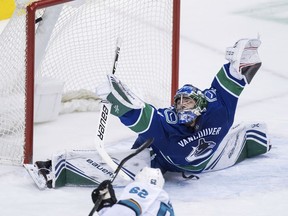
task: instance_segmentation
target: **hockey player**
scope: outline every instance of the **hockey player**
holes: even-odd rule
[[[127,185],[119,198],[118,202],[113,188],[110,180],[106,180],[101,183],[92,193],[92,199],[94,203],[103,196],[102,200],[99,206],[96,210],[100,216],[113,216],[117,215],[122,216],[129,216],[164,215],[174,216],[174,211],[170,201],[167,193],[163,189],[164,183],[164,179],[159,169],[155,169],[146,167],[136,175],[135,181]]]
[[[251,81],[261,65],[257,50],[261,43],[260,39],[241,39],[232,47],[227,48],[226,53],[226,58],[229,62],[222,67],[213,80],[210,88],[202,91],[190,84],[186,84],[176,92],[174,99],[174,104],[172,107],[157,109],[153,106],[144,102],[140,99],[124,84],[114,75],[108,75],[108,82],[103,84],[97,88],[97,93],[101,98],[109,101],[112,105],[111,113],[119,118],[123,124],[139,135],[133,146],[134,149],[141,143],[148,138],[153,137],[154,141],[152,147],[151,167],[160,168],[163,173],[167,171],[174,172],[182,172],[199,173],[211,170],[223,169],[233,165],[247,158],[266,153],[271,147],[268,140],[265,124],[256,122],[252,124],[239,124],[231,128],[234,120],[238,99],[246,84],[250,84]]]
[[[267,134],[266,124],[260,122],[244,123],[233,125],[238,99],[246,84],[249,84],[261,65],[257,50],[261,43],[260,39],[241,39],[232,47],[226,49],[226,58],[229,62],[222,67],[216,75],[212,82],[211,87],[202,91],[190,84],[186,84],[176,92],[174,99],[174,105],[170,107],[157,109],[153,106],[142,101],[124,84],[114,75],[108,75],[108,81],[97,88],[98,95],[112,104],[111,113],[119,118],[123,124],[139,135],[132,148],[136,148],[149,138],[154,138],[151,148],[151,167],[160,169],[163,173],[168,172],[182,172],[183,176],[187,178],[187,172],[192,177],[199,173],[227,168],[248,158],[263,154],[269,151],[271,147]],[[84,173],[87,179],[100,182],[109,176],[109,167],[104,167],[99,163],[95,153],[81,157],[75,156],[80,152],[72,152],[54,156],[57,160],[52,159],[52,163],[36,164],[37,169],[43,170],[46,180],[52,179],[48,187],[63,186],[70,180],[71,173],[75,174],[75,167],[81,167],[80,177]],[[95,170],[100,170],[96,178]],[[101,173],[104,178],[98,178]],[[95,169],[90,169],[91,165]],[[52,178],[50,176],[52,169]]]

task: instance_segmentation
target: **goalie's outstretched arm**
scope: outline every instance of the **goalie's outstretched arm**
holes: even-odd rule
[[[156,110],[154,107],[146,103],[135,94],[123,83],[114,75],[107,75],[108,81],[97,88],[97,92],[98,96],[105,100],[107,100],[112,104],[111,109],[111,113],[116,116],[119,117],[122,123],[136,133],[140,134],[149,130],[151,124]]]

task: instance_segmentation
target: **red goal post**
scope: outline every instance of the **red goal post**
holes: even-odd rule
[[[36,77],[47,76],[65,81],[64,92],[75,91],[82,89],[93,91],[95,87],[105,79],[105,74],[110,72],[112,68],[111,64],[114,54],[115,39],[120,36],[123,40],[117,75],[123,82],[140,92],[145,101],[160,107],[171,103],[178,86],[179,48],[180,24],[180,0],[145,0],[141,1],[117,0],[39,0],[31,3],[15,11],[14,16],[11,20],[19,18],[23,12],[23,8],[26,8],[25,27],[26,31],[24,65],[24,86],[22,90],[24,94],[24,109],[19,111],[24,113],[24,123],[19,130],[23,130],[23,138],[21,134],[16,145],[10,148],[13,142],[5,143],[6,148],[10,150],[0,149],[0,163],[8,163],[17,164],[33,162],[33,138],[34,116],[34,90]],[[37,38],[43,37],[37,32],[45,24],[47,17],[46,12],[48,8],[52,8],[63,4],[57,21],[51,29],[52,33],[47,44],[43,46],[43,40],[48,40],[45,35],[41,42],[37,42]],[[8,131],[16,129],[4,129],[0,128],[0,142],[3,137],[14,135]],[[12,154],[11,158],[6,152],[19,147],[23,155]],[[15,31],[14,24],[8,25],[6,32]],[[35,20],[40,18],[40,22],[35,25]],[[5,33],[0,39],[6,36],[10,33]],[[44,58],[36,60],[38,55]],[[40,43],[43,47],[39,50]],[[41,49],[46,51],[41,54]],[[2,117],[0,112],[0,122]],[[4,118],[3,122],[8,122]]]

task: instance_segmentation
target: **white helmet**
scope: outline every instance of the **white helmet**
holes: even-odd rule
[[[162,189],[164,185],[165,181],[162,174],[160,169],[156,168],[145,167],[136,175],[135,180],[135,181],[142,182],[148,184],[154,185]]]

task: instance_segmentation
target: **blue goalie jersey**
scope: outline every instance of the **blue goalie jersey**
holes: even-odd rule
[[[133,147],[136,148],[148,138],[155,138],[151,146],[154,154],[152,158],[151,166],[155,168],[160,168],[163,173],[167,171],[176,172],[181,172],[186,171],[194,173],[201,173],[205,168],[211,158],[221,142],[233,124],[238,98],[245,86],[245,81],[236,79],[229,73],[229,63],[222,67],[213,80],[210,88],[203,91],[208,103],[206,112],[197,118],[196,123],[194,127],[188,127],[182,124],[178,124],[178,118],[174,107],[158,109],[148,104],[142,109],[131,110],[124,115],[120,117],[121,122],[135,132],[139,134],[138,138],[135,142]]]

